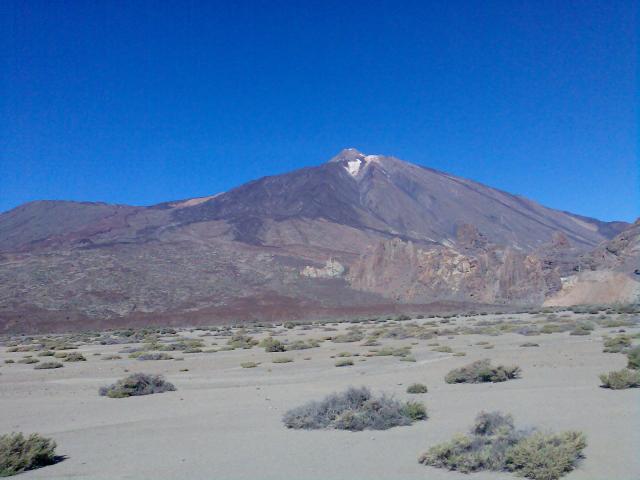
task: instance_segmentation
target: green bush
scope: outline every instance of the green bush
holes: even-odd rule
[[[112,398],[124,398],[132,396],[140,396],[176,390],[173,384],[166,382],[162,376],[158,375],[152,375],[137,373],[124,378],[109,386],[101,387],[98,394]]]
[[[617,389],[637,388],[640,387],[640,371],[625,369],[610,372],[609,373],[600,375],[600,379],[604,388]]]
[[[272,361],[272,363],[289,363],[294,361],[293,358],[289,357],[275,357]]]
[[[582,451],[586,446],[586,437],[581,432],[569,431],[558,434],[548,434],[536,432],[520,441],[512,448],[508,450],[506,457],[506,465],[507,469],[525,477],[537,480],[555,480],[574,469],[577,462],[582,457]]]
[[[258,366],[260,364],[252,361],[248,361],[250,362],[244,362],[240,364],[242,368],[254,368]]]
[[[518,378],[521,372],[520,368],[516,366],[492,366],[489,359],[483,359],[460,368],[451,370],[445,377],[445,381],[450,384],[457,383],[469,383],[500,382]]]
[[[586,445],[586,439],[582,433],[570,431],[557,434],[549,434],[531,430],[516,430],[511,416],[497,412],[487,413],[481,412],[468,435],[456,435],[452,441],[433,446],[419,458],[419,462],[427,465],[466,473],[484,470],[497,471],[510,471],[522,476],[536,480],[555,480],[574,469]]]
[[[619,335],[614,337],[606,337],[604,340],[604,346],[603,353],[619,353],[624,351],[631,346],[631,337],[627,335]]]
[[[627,356],[628,362],[627,368],[634,369],[640,369],[640,346],[635,346],[627,352]]]
[[[363,340],[364,336],[363,332],[357,331],[352,331],[341,335],[338,335],[332,338],[332,341],[336,343],[346,343],[355,342]]]
[[[287,350],[284,344],[278,340],[271,337],[267,337],[261,341],[258,345],[264,348],[266,352],[283,352]]]
[[[412,394],[423,394],[428,392],[428,389],[426,385],[419,383],[416,383],[409,385],[406,390],[407,393]]]
[[[0,477],[12,476],[25,471],[31,470],[56,463],[57,459],[55,454],[56,444],[52,439],[46,438],[34,433],[26,437],[21,433],[12,433],[8,434],[0,435]]]

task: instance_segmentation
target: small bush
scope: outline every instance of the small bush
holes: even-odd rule
[[[615,337],[608,337],[604,339],[604,346],[603,353],[619,353],[624,351],[631,346],[631,337],[627,335],[619,335]]]
[[[414,383],[414,384],[409,385],[406,390],[407,393],[412,394],[423,394],[428,392],[428,389],[426,385],[418,383]]]
[[[63,364],[59,362],[44,362],[42,363],[37,364],[39,365],[35,365],[34,369],[53,369],[62,368]]]
[[[117,360],[122,358],[121,356],[113,354],[109,354],[111,355],[105,355],[101,357],[101,360],[106,360],[104,361],[113,360]]]
[[[383,430],[397,426],[410,425],[413,421],[426,419],[426,410],[421,403],[413,402],[402,403],[387,396],[374,397],[366,387],[358,388],[353,387],[340,394],[333,394],[318,402],[312,402],[291,410],[284,415],[283,422],[288,428],[301,429],[317,429],[330,428],[354,431],[359,431],[367,429],[376,430]]]
[[[11,476],[26,471],[53,464],[58,460],[55,454],[56,444],[52,439],[46,438],[34,433],[26,437],[21,433],[13,433],[9,434],[0,435],[0,477]]]
[[[640,371],[636,371],[627,369],[621,369],[623,370],[608,372],[610,373],[600,375],[600,379],[604,388],[617,389],[637,388],[640,387]]]
[[[439,346],[432,349],[432,351],[433,351],[445,353],[452,353],[453,351],[451,347],[447,346]]]
[[[39,357],[48,356],[53,356],[55,352],[54,352],[50,350],[45,350],[43,351],[42,351],[37,354]]]
[[[628,351],[627,354],[628,363],[627,368],[634,369],[640,369],[640,346],[636,346]]]
[[[336,361],[335,366],[337,367],[341,367],[350,366],[354,365],[354,364],[353,360],[349,359],[343,359]]]
[[[352,331],[332,338],[332,341],[336,343],[345,343],[356,342],[360,341],[364,339],[364,334],[358,331]]]
[[[260,342],[259,346],[263,347],[266,352],[284,352],[286,349],[284,344],[278,340],[271,337],[267,337]]]
[[[23,364],[31,364],[38,363],[39,361],[38,359],[31,357],[25,357],[27,358],[20,359],[18,362],[18,363]]]
[[[164,352],[143,352],[135,356],[136,360],[145,361],[172,360],[174,357]]]
[[[81,353],[75,352],[70,352],[64,357],[64,361],[67,362],[73,362],[86,361],[86,359]]]
[[[492,366],[489,359],[483,359],[472,363],[466,366],[452,370],[445,376],[445,381],[450,384],[457,383],[469,383],[500,382],[518,378],[521,371],[519,367],[515,366]]]
[[[248,362],[244,362],[240,364],[242,368],[254,368],[258,366],[260,364],[255,362],[250,361]]]
[[[558,434],[548,434],[537,432],[528,437],[523,439],[507,452],[506,461],[507,469],[525,477],[538,480],[555,480],[574,469],[577,462],[582,455],[582,451],[586,446],[586,438],[581,432],[569,431]]]
[[[527,342],[520,344],[520,347],[539,347],[539,344],[534,342]]]
[[[573,469],[582,455],[582,451],[586,446],[586,440],[582,433],[570,431],[557,434],[548,434],[530,430],[516,430],[511,416],[497,412],[487,413],[482,412],[478,415],[469,435],[457,435],[450,441],[432,447],[419,458],[419,462],[431,466],[468,473],[482,470],[501,471],[509,471],[536,480],[555,480]]]
[[[275,357],[272,361],[272,363],[289,363],[294,361],[293,358],[289,357]]]
[[[403,406],[402,410],[402,414],[414,421],[426,420],[427,414],[426,408],[423,403],[413,401],[409,401]]]
[[[173,384],[166,382],[162,376],[158,375],[152,375],[137,373],[120,380],[109,386],[102,387],[98,390],[100,395],[112,398],[124,398],[132,396],[138,396],[159,393],[176,390]]]

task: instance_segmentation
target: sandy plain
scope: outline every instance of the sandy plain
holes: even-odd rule
[[[590,335],[573,336],[566,332],[525,336],[512,332],[499,334],[449,334],[452,329],[483,324],[545,322],[543,317],[530,314],[457,317],[442,325],[438,318],[384,323],[312,325],[270,329],[279,340],[322,339],[359,327],[364,331],[431,322],[446,333],[434,338],[379,339],[380,347],[363,346],[363,341],[348,343],[321,342],[319,347],[282,353],[269,353],[258,347],[208,353],[168,352],[184,360],[140,361],[121,353],[122,359],[105,361],[100,358],[133,345],[81,345],[78,350],[88,359],[84,362],[64,363],[64,369],[34,370],[33,365],[1,363],[8,358],[16,361],[33,352],[8,352],[6,344],[0,348],[0,432],[37,432],[55,438],[63,462],[19,475],[20,479],[275,479],[360,480],[388,479],[473,480],[519,478],[507,473],[483,472],[468,475],[419,465],[416,458],[430,447],[470,428],[477,412],[498,410],[513,415],[518,426],[533,426],[545,430],[580,430],[587,434],[588,446],[578,468],[564,477],[568,480],[640,479],[640,388],[616,391],[600,388],[598,374],[626,367],[625,355],[603,352],[602,335],[613,335],[621,329],[598,326]],[[296,431],[285,428],[281,416],[289,409],[350,386],[369,386],[374,392],[391,394],[400,399],[420,399],[428,408],[429,420],[384,431]],[[162,374],[178,388],[175,392],[122,399],[99,397],[98,388],[134,372]],[[488,357],[495,364],[520,365],[522,378],[498,384],[445,384],[444,377],[449,370]],[[223,347],[233,332],[209,332],[197,329],[178,331],[179,336],[203,339],[208,349]],[[410,346],[415,363],[392,356],[365,356],[372,350],[387,347]],[[426,383],[430,391],[423,395],[408,395],[405,387],[414,382]],[[334,365],[340,352],[353,353],[354,366],[338,368]],[[467,355],[461,356],[433,351],[435,342]],[[265,338],[267,330],[249,328],[246,333],[257,339]],[[560,315],[568,322],[585,316],[568,312]],[[294,358],[290,363],[271,363],[279,355]],[[241,368],[241,362],[260,362],[256,368]],[[520,348],[523,342],[536,342],[540,347]],[[623,328],[632,335],[640,330],[637,325]]]

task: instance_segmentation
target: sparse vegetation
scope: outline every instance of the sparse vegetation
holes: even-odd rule
[[[419,383],[416,383],[409,385],[406,390],[407,393],[412,394],[423,394],[428,392],[428,389],[426,385]]]
[[[526,342],[521,344],[520,343],[520,347],[537,347],[541,346],[537,343],[533,342]]]
[[[34,366],[34,369],[53,369],[62,368],[63,364],[59,362],[55,362],[54,361],[50,362],[46,362],[40,363]]]
[[[135,356],[136,359],[142,361],[149,361],[170,360],[175,358],[164,352],[141,352]]]
[[[500,382],[518,378],[521,372],[520,368],[516,366],[492,366],[489,359],[483,359],[457,369],[451,370],[445,377],[446,383],[469,383]]]
[[[341,359],[337,361],[336,360],[335,366],[337,367],[341,367],[350,366],[354,365],[354,364],[353,360],[349,359]]]
[[[86,358],[81,353],[77,352],[70,352],[64,357],[64,361],[67,362],[73,362],[86,361]]]
[[[22,472],[35,469],[56,463],[57,459],[55,454],[56,444],[52,439],[44,437],[36,433],[26,436],[21,433],[13,433],[9,434],[0,435],[0,477],[5,477],[15,475]]]
[[[604,388],[608,388],[616,390],[619,389],[636,388],[640,387],[640,371],[625,369],[610,372],[609,373],[600,375],[600,379]]]
[[[428,451],[419,458],[420,463],[431,466],[468,473],[482,470],[501,471],[510,471],[522,476],[536,480],[555,480],[572,470],[582,456],[582,452],[586,445],[586,439],[582,433],[571,431],[555,434],[549,434],[535,431],[515,429],[512,417],[498,412],[486,413],[482,412],[477,416],[475,424],[468,435],[457,435],[451,441],[431,447]]]
[[[619,353],[624,351],[631,346],[631,337],[627,335],[619,335],[614,337],[605,337],[604,342],[604,346],[603,353]]]
[[[165,381],[164,377],[157,375],[151,375],[140,373],[136,373],[124,378],[109,386],[102,387],[98,390],[100,395],[112,398],[124,398],[132,396],[138,396],[159,393],[176,390],[173,384]]]
[[[628,363],[627,368],[632,369],[640,369],[640,346],[635,346],[628,351],[627,354]]]
[[[290,363],[294,361],[293,358],[289,357],[275,357],[272,361],[272,363]]]
[[[283,422],[288,428],[301,429],[317,429],[330,428],[355,431],[368,429],[375,430],[383,430],[397,426],[410,425],[413,421],[426,419],[426,409],[421,403],[415,402],[403,403],[386,396],[375,397],[366,387],[358,388],[353,387],[340,394],[330,395],[320,402],[314,401],[289,411],[284,415]]]
[[[248,361],[250,362],[244,362],[240,364],[242,368],[254,368],[258,366],[260,364],[252,361]]]

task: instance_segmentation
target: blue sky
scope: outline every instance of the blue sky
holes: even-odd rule
[[[324,1],[170,2],[48,2],[0,1],[0,212],[35,199],[66,199],[141,204],[212,194],[256,178],[324,162],[344,147],[355,147],[364,152],[386,154],[476,180],[533,199],[551,207],[608,220],[634,220],[640,213],[638,158],[638,3],[633,1],[373,2]]]

